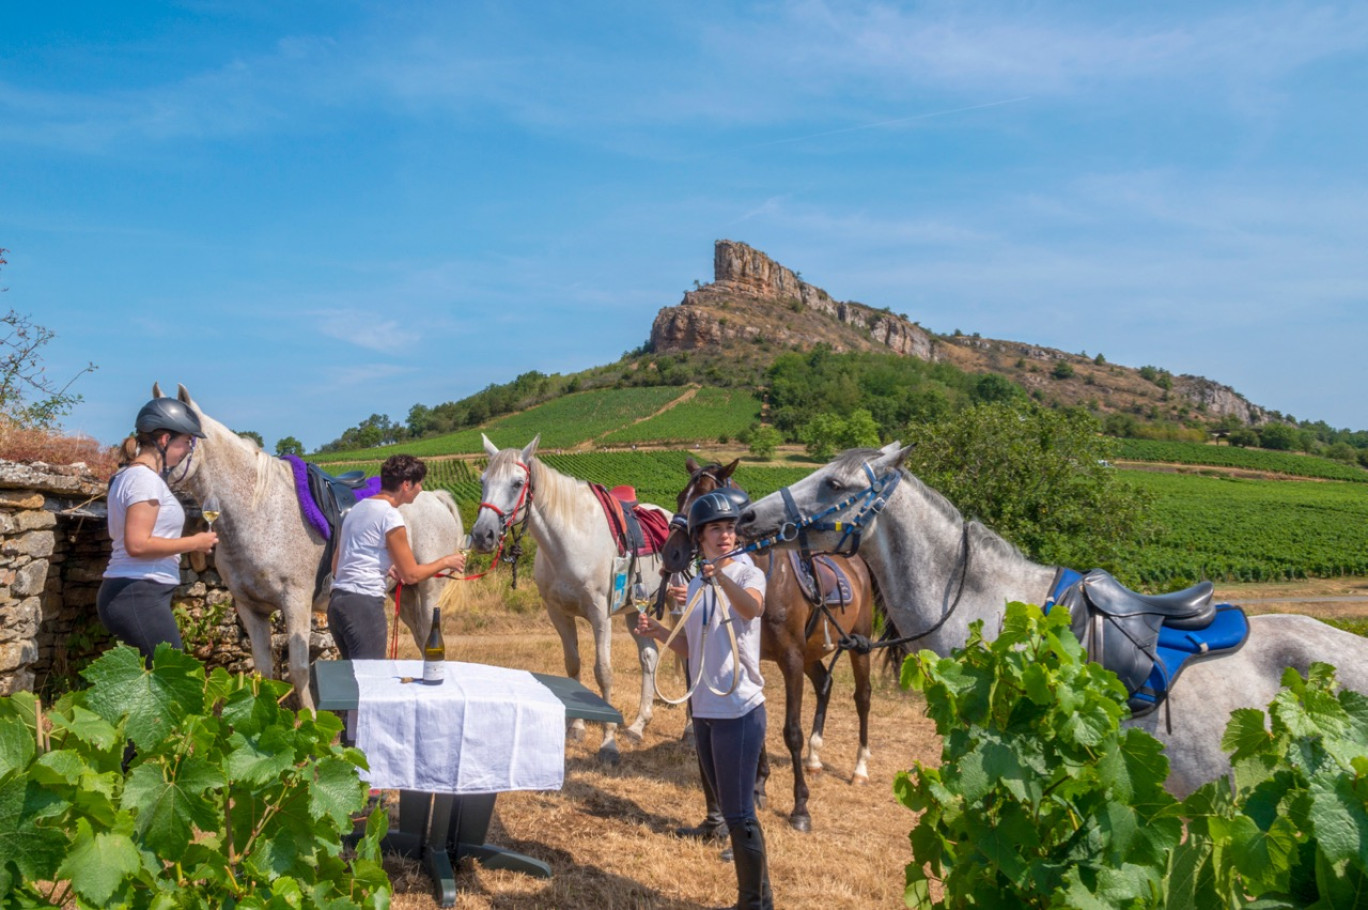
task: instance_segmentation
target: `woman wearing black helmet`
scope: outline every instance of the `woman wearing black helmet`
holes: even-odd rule
[[[173,469],[190,459],[197,439],[204,437],[198,416],[183,403],[171,398],[154,398],[137,413],[135,432],[123,443],[121,468],[110,481],[108,496],[108,523],[113,549],[96,602],[101,621],[117,640],[136,647],[149,663],[156,646],[164,641],[179,649],[183,645],[171,609],[171,594],[180,581],[179,564],[182,552],[209,552],[218,540],[212,531],[182,537],[186,514],[167,483]]]
[[[740,513],[736,500],[720,490],[700,496],[689,508],[688,530],[703,558],[699,575],[687,586],[670,586],[667,593],[678,604],[698,603],[683,618],[683,637],[674,637],[669,647],[689,660],[689,680],[702,676],[690,699],[700,763],[719,800],[730,838],[738,881],[738,908],[772,908],[764,838],[753,806],[757,764],[766,729],[763,680],[759,671],[760,629],[767,579],[750,561],[731,558],[737,544],[735,525]],[[637,632],[665,642],[671,631],[643,611],[639,616]],[[725,624],[731,623],[737,647],[732,651]]]

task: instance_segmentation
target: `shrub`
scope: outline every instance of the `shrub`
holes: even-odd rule
[[[334,714],[291,713],[277,703],[290,689],[287,683],[205,669],[195,658],[162,644],[148,669],[137,651],[120,645],[82,671],[91,687],[65,695],[47,711],[30,692],[0,699],[0,893],[8,896],[7,906],[200,907],[387,908],[391,888],[379,861],[379,842],[387,826],[382,809],[372,811],[353,859],[343,857],[342,834],[352,832],[352,816],[365,805],[367,788],[356,772],[365,762],[360,751],[331,744],[342,728]]]
[[[1062,609],[1044,617],[1038,607],[1009,603],[1000,636],[985,642],[980,621],[973,624],[966,647],[943,659],[926,650],[906,659],[901,684],[920,689],[944,742],[940,768],[917,765],[894,782],[901,803],[923,813],[911,835],[913,860],[907,867],[907,904],[922,907],[1358,907],[1368,889],[1368,697],[1337,687],[1333,667],[1315,663],[1305,679],[1289,668],[1268,712],[1243,708],[1232,712],[1221,746],[1232,752],[1233,784],[1227,776],[1204,785],[1181,803],[1161,788],[1169,766],[1158,741],[1139,729],[1122,729],[1124,690],[1113,674],[1087,662]],[[930,881],[941,881],[944,898],[932,900]]]

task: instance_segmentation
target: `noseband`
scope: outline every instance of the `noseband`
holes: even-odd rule
[[[518,578],[518,560],[522,554],[521,539],[525,532],[533,498],[533,482],[530,466],[518,460],[515,464],[525,472],[527,480],[521,491],[517,502],[510,511],[506,512],[494,503],[482,500],[477,510],[476,517],[477,522],[480,512],[487,508],[499,516],[501,523],[498,547],[490,569],[496,566],[501,556],[507,562],[511,563],[512,588],[516,589]],[[507,556],[503,556],[503,546],[510,529],[514,529],[514,539]]]

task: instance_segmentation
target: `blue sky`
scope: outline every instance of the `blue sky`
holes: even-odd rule
[[[210,414],[273,442],[290,433],[313,449],[376,411],[402,421],[412,404],[450,401],[525,371],[568,372],[611,361],[644,341],[655,313],[711,274],[715,239],[746,241],[840,298],[901,311],[931,330],[977,332],[1217,379],[1264,406],[1338,427],[1368,428],[1364,345],[1368,303],[1368,3],[814,2],[350,3],[208,2],[8,4],[0,31],[0,247],[8,249],[0,306],[28,313],[58,334],[45,352],[49,378],[63,382],[91,360],[100,368],[73,386],[86,399],[63,424],[111,443],[127,432],[153,381],[185,384]]]

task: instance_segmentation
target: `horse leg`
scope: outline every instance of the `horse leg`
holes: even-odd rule
[[[796,830],[806,833],[811,831],[811,821],[807,806],[809,792],[804,773],[802,759],[803,736],[801,726],[801,712],[803,693],[803,652],[801,647],[791,648],[783,655],[779,665],[784,677],[786,698],[785,721],[783,731],[784,740],[790,754],[794,779],[794,807],[789,818],[789,824]]]
[[[767,804],[767,798],[766,785],[771,772],[770,764],[766,747],[763,744],[759,755],[754,793],[754,801],[756,809],[764,809]]]
[[[574,617],[548,604],[547,609],[548,616],[561,639],[566,676],[579,682],[580,678],[581,664],[578,649],[577,631]],[[575,718],[567,728],[567,738],[574,741],[581,741],[585,735],[585,724],[582,718]]]
[[[257,611],[257,604],[247,601],[244,597],[235,596],[234,600],[239,619],[247,632],[251,646],[254,670],[259,674],[268,678],[274,678],[274,660],[272,646],[272,631],[269,613],[264,614]]]
[[[624,734],[635,742],[640,742],[643,737],[644,728],[652,719],[654,694],[654,678],[658,668],[659,654],[658,647],[654,639],[647,636],[638,636],[635,631],[637,613],[625,610],[624,617],[637,648],[642,671],[641,692],[638,715],[631,725],[624,729]]]
[[[868,761],[871,755],[868,745],[868,725],[872,691],[871,680],[871,657],[870,653],[858,654],[851,652],[850,656],[855,682],[855,692],[854,696],[859,720],[859,747],[851,784],[864,785],[868,784]]]
[[[825,717],[832,689],[832,676],[819,658],[806,665],[804,671],[812,683],[816,699],[814,718],[808,741],[809,752],[805,764],[805,770],[813,774],[820,774],[824,768],[819,753],[822,747]]]
[[[595,676],[601,691],[602,698],[610,704],[612,703],[613,671],[611,661],[611,619],[605,610],[589,619],[595,640]],[[614,765],[618,763],[620,755],[616,739],[617,723],[605,723],[604,728],[604,737],[598,752],[598,757],[601,762]]]
[[[315,714],[314,703],[310,687],[310,650],[311,612],[307,593],[302,596],[288,598],[285,615],[288,644],[288,669],[302,709]]]

